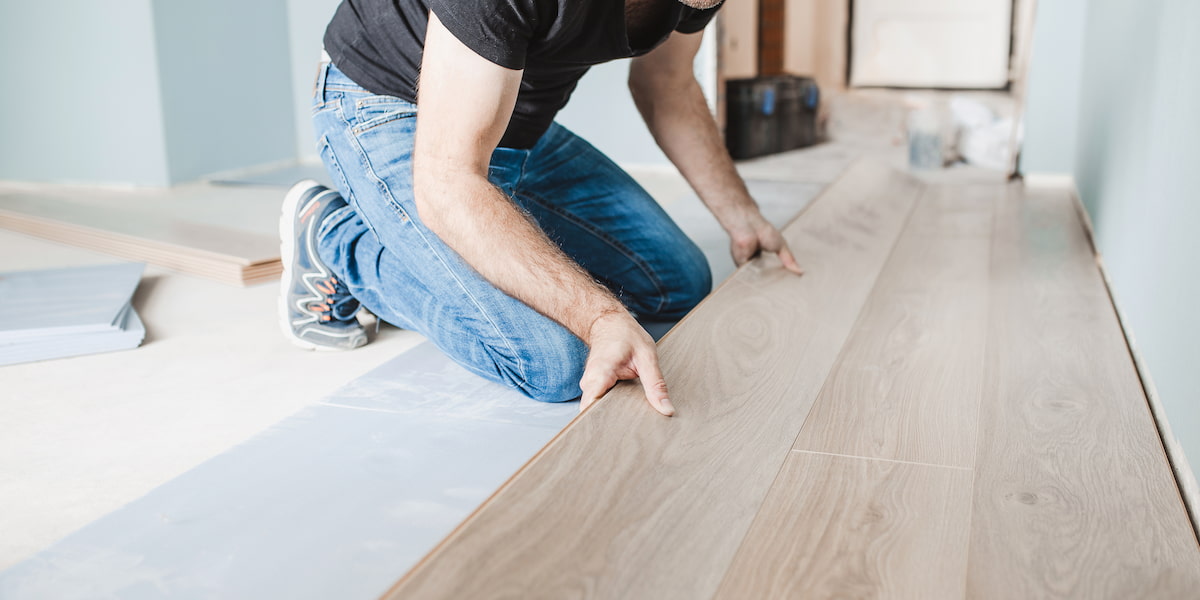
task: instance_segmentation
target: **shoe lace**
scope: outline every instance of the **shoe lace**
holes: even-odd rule
[[[319,314],[318,319],[323,322],[329,322],[335,319],[342,320],[349,319],[360,304],[333,275],[325,279],[314,282],[313,286],[325,296],[308,305],[308,309]]]

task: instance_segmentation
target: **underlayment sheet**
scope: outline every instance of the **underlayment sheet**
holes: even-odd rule
[[[131,305],[127,304],[116,324],[108,331],[88,332],[70,335],[54,335],[18,343],[0,343],[0,366],[5,365],[131,349],[139,347],[145,338],[146,331],[143,323]]]
[[[7,310],[0,312],[0,344],[38,338],[51,334],[71,334],[108,331],[118,325],[140,280],[145,265],[136,263],[117,264],[43,270],[0,273],[0,296]]]
[[[141,344],[145,336],[145,327],[130,303],[141,277],[144,265],[137,263],[115,264],[57,269],[0,273],[0,301],[9,309],[0,315],[0,366],[28,362],[135,348]]]
[[[0,575],[0,599],[290,598],[375,599],[448,533],[577,414],[578,403],[540,404],[498,385],[488,383],[458,367],[427,342],[373,370],[327,398],[86,527]]]

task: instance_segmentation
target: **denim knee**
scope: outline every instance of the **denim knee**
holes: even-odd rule
[[[658,317],[672,319],[681,318],[698,304],[711,292],[713,284],[710,266],[705,256],[697,247],[691,252],[681,253],[677,264],[676,271],[667,283],[666,300],[659,312]]]
[[[539,336],[537,342],[519,350],[520,357],[513,357],[496,349],[489,353],[495,362],[495,368],[505,383],[517,389],[533,400],[552,403],[571,401],[580,397],[581,391],[579,385],[583,372],[588,350],[584,343],[566,330],[556,326],[555,331]]]

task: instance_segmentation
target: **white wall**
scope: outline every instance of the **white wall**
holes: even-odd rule
[[[21,2],[6,0],[0,3],[0,89],[0,179],[47,182],[164,185],[169,181],[150,0],[65,0],[58,2]]]
[[[587,140],[623,167],[670,167],[670,162],[657,146],[634,105],[627,86],[629,60],[622,60],[594,66],[580,82],[569,103],[557,117],[559,123]],[[695,62],[695,71],[711,108],[715,105],[716,87],[715,27],[711,24],[705,31],[702,45]]]
[[[1097,240],[1118,301],[1163,404],[1169,423],[1193,466],[1200,461],[1200,306],[1200,159],[1200,42],[1193,32],[1200,19],[1200,2],[1189,0],[1090,0],[1085,4],[1072,0],[1069,7],[1040,1],[1030,86],[1024,172],[1070,171],[1094,223]],[[1069,43],[1042,43],[1074,40],[1080,23],[1084,23],[1080,78],[1054,77],[1055,64],[1069,65],[1077,60],[1078,49]]]

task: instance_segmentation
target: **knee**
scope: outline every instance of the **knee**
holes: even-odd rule
[[[497,371],[504,382],[533,400],[551,403],[571,401],[580,397],[581,391],[579,386],[587,356],[587,347],[582,341],[564,329],[540,336],[528,343],[528,347],[515,349],[517,356],[509,356],[508,349],[496,363]]]
[[[692,245],[687,250],[679,253],[676,269],[665,283],[665,301],[657,316],[661,318],[674,319],[680,318],[694,308],[711,292],[713,284],[711,271],[708,261],[698,247]]]

